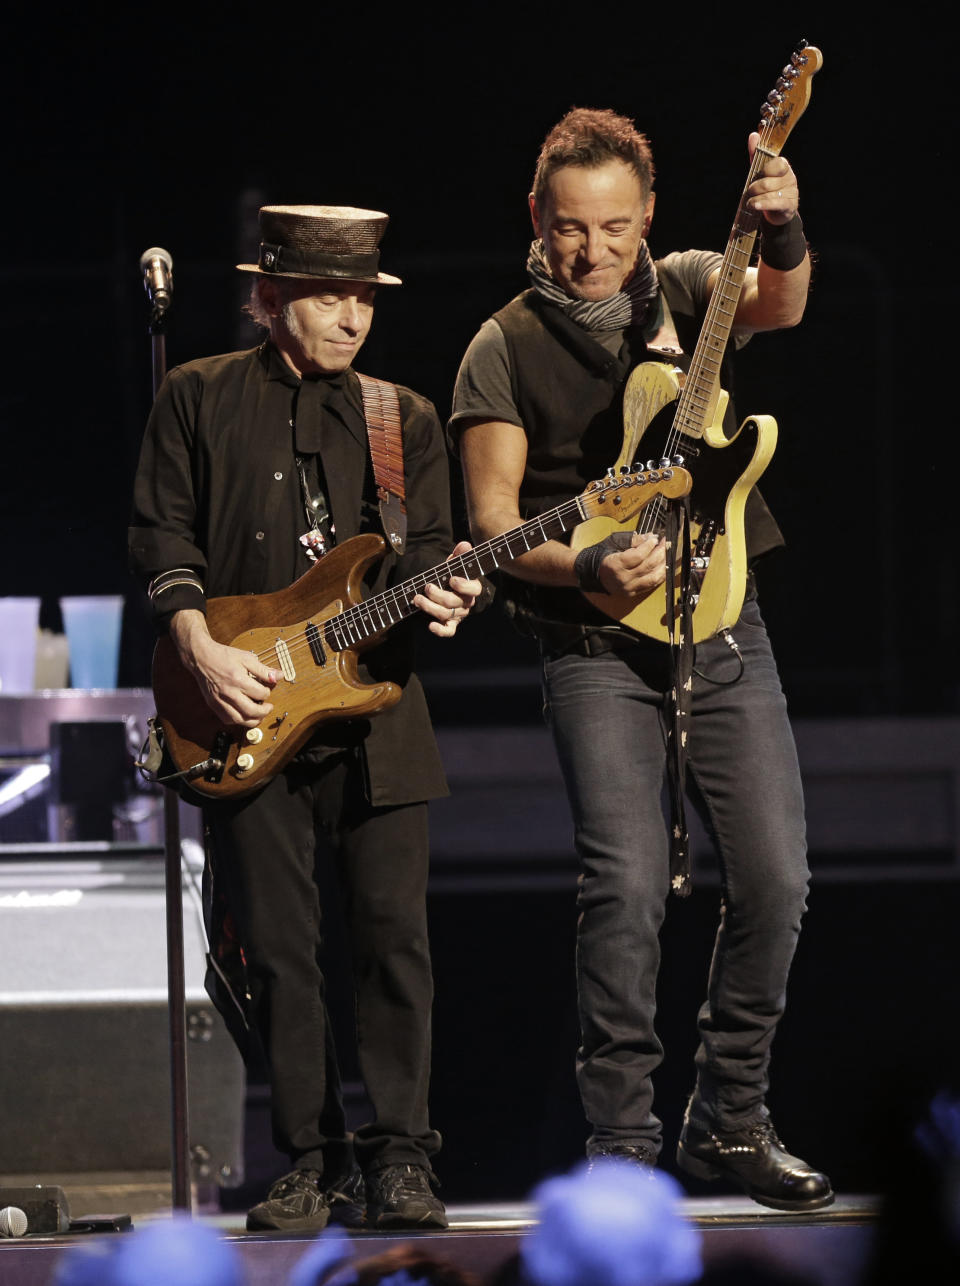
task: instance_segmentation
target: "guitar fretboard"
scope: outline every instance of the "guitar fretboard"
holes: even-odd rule
[[[325,622],[321,628],[324,640],[333,651],[340,651],[367,641],[417,612],[412,600],[431,583],[445,588],[453,576],[470,579],[490,572],[551,539],[557,538],[583,521],[585,514],[579,495],[536,518],[476,546],[466,553],[454,557],[348,609]]]

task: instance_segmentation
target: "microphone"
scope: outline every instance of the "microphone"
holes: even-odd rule
[[[169,307],[172,299],[173,283],[172,275],[173,263],[172,257],[165,249],[154,247],[144,252],[140,260],[140,266],[144,279],[144,286],[151,304],[156,313],[163,314]]]
[[[26,1213],[17,1206],[7,1206],[0,1210],[0,1237],[11,1238],[16,1238],[24,1236],[28,1230],[28,1219]]]

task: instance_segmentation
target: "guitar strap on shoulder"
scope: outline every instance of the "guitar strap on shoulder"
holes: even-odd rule
[[[357,373],[360,387],[383,529],[391,547],[398,555],[404,552],[407,528],[402,441],[402,426],[397,388],[391,383]]]

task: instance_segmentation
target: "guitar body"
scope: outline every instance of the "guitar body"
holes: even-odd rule
[[[685,468],[693,479],[690,493],[692,561],[689,592],[695,642],[710,638],[737,620],[743,603],[747,575],[744,516],[747,495],[772,458],[778,433],[772,416],[751,416],[730,439],[721,428],[728,399],[719,382],[721,362],[734,324],[762,216],[751,208],[750,189],[770,157],[777,156],[809,101],[812,79],[822,65],[821,51],[801,41],[763,104],[756,147],[724,255],[716,272],[701,331],[686,376],[664,361],[643,363],[631,373],[624,390],[624,438],[617,468],[630,467],[637,459],[667,459]],[[589,593],[587,597],[600,611],[644,635],[660,641],[669,640],[665,589],[661,585],[641,599]],[[606,516],[592,516],[572,532],[571,546],[577,551],[602,541],[617,528]],[[665,508],[660,504],[648,506],[636,530],[660,534],[665,528]],[[680,599],[678,585],[670,601]]]
[[[239,796],[261,787],[304,745],[317,725],[330,720],[371,716],[398,703],[403,690],[392,682],[367,683],[358,678],[357,645],[336,652],[327,646],[320,662],[303,640],[308,625],[321,624],[361,599],[364,572],[385,552],[385,542],[377,534],[360,535],[334,548],[289,587],[271,594],[215,598],[207,603],[207,625],[214,640],[254,652],[282,674],[270,698],[273,708],[250,740],[249,730],[222,724],[207,705],[193,675],[183,666],[171,638],[163,637],[156,646],[153,663],[153,688],[165,745],[179,772],[214,757],[224,765],[189,780],[191,789],[208,798]],[[285,666],[277,661],[277,642],[289,641]],[[237,765],[240,755],[250,755],[250,766]]]
[[[743,516],[747,495],[770,461],[778,439],[775,419],[765,415],[748,418],[732,438],[726,436],[721,426],[728,399],[725,392],[719,391],[711,420],[700,437],[675,432],[675,402],[683,385],[683,373],[663,362],[642,363],[631,373],[624,394],[624,443],[618,466],[636,458],[658,459],[665,454],[679,455],[693,479],[690,499],[692,523],[691,542],[694,559],[709,559],[706,568],[693,571],[693,592],[698,595],[693,612],[694,642],[710,638],[738,619],[745,593],[747,566]],[[585,595],[600,611],[644,635],[665,642],[669,639],[665,594],[662,584],[640,599],[592,593]],[[572,534],[571,545],[576,551],[599,542],[618,528],[616,523],[605,517],[595,517],[579,525]],[[662,509],[646,508],[637,530],[659,533],[663,530]]]

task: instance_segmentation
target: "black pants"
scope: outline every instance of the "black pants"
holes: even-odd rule
[[[204,811],[214,847],[217,875],[240,930],[250,989],[250,1013],[267,1057],[270,1072],[274,1142],[298,1167],[334,1170],[342,1161],[345,1131],[336,1056],[325,1003],[324,979],[318,962],[323,916],[315,873],[317,862],[335,862],[350,947],[356,994],[356,1025],[360,1068],[375,1116],[355,1133],[356,1157],[365,1169],[401,1162],[425,1165],[440,1146],[439,1134],[429,1128],[427,1104],[430,1054],[430,1020],[433,990],[427,935],[425,897],[428,863],[427,806],[423,803],[393,808],[372,808],[365,799],[359,755],[349,751],[333,754],[320,764],[296,760],[257,796],[208,806]]]

